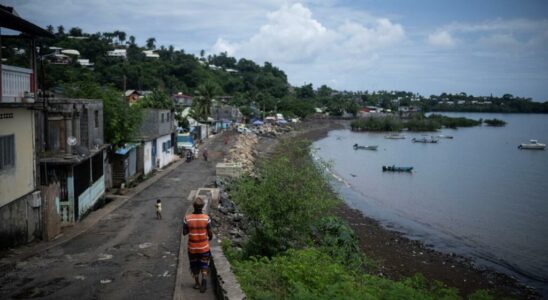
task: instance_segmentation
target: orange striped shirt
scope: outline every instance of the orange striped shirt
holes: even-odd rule
[[[189,253],[204,253],[209,251],[208,233],[208,229],[210,226],[211,220],[208,215],[204,214],[191,214],[184,217],[184,226],[187,226],[189,234],[188,245],[188,249]]]

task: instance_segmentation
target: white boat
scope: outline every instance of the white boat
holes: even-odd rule
[[[544,150],[546,146],[545,144],[541,143],[540,143],[536,140],[532,139],[529,143],[523,143],[518,146],[518,149],[523,149],[540,150]]]
[[[397,134],[389,134],[391,135],[386,135],[385,138],[388,139],[405,139],[405,136]]]

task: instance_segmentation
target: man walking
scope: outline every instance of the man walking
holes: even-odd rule
[[[207,287],[207,281],[209,262],[211,255],[209,247],[209,240],[211,240],[213,236],[211,229],[211,221],[210,217],[202,212],[204,205],[204,200],[198,196],[193,203],[194,210],[192,214],[185,216],[183,227],[183,235],[189,235],[188,242],[188,252],[191,271],[195,281],[194,289],[200,289],[201,294],[205,292]],[[201,274],[201,282],[200,279],[200,272]]]

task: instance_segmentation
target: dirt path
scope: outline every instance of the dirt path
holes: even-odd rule
[[[200,159],[189,163],[183,163],[112,212],[104,217],[88,230],[70,241],[17,262],[15,269],[0,275],[0,299],[12,298],[23,299],[42,297],[49,299],[170,299],[173,293],[182,226],[181,219],[190,204],[186,199],[190,191],[211,182],[215,173],[214,167],[217,161],[222,159],[224,147],[222,137],[207,141],[204,146],[208,147],[210,160],[206,162]],[[157,198],[162,199],[163,211],[163,220],[156,220],[154,205]],[[214,299],[213,294],[210,289],[209,299]]]

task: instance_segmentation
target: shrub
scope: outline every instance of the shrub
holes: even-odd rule
[[[257,255],[270,256],[293,247],[305,246],[309,241],[310,229],[314,222],[338,201],[329,191],[329,186],[322,173],[309,158],[308,154],[309,142],[303,141],[283,142],[280,146],[284,154],[274,156],[271,160],[260,166],[260,179],[244,178],[235,185],[231,194],[234,200],[249,218],[252,229],[250,239],[245,250],[248,255]]]

